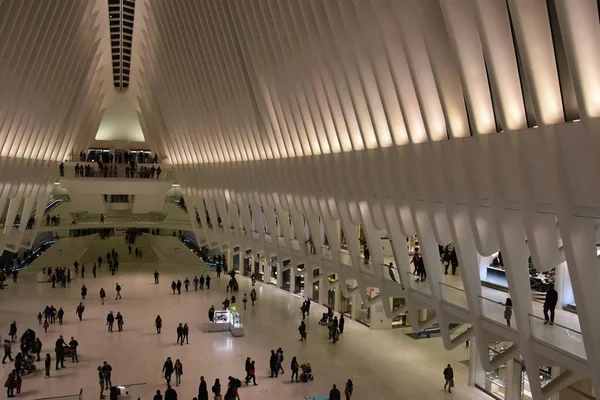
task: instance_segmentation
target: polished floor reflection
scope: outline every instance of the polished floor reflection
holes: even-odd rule
[[[42,372],[24,378],[21,397],[29,399],[75,394],[83,387],[84,399],[97,399],[99,394],[96,367],[106,360],[113,366],[113,384],[144,383],[135,389],[135,395],[147,400],[158,389],[165,390],[160,368],[167,357],[182,360],[184,372],[182,383],[177,389],[180,398],[190,399],[196,395],[200,375],[204,375],[211,385],[216,377],[225,382],[230,374],[243,379],[245,357],[256,359],[258,386],[243,387],[240,392],[241,399],[296,399],[327,392],[333,382],[341,387],[348,378],[354,379],[355,388],[354,399],[392,400],[399,399],[415,400],[440,399],[447,395],[443,391],[442,371],[447,362],[454,365],[456,386],[453,396],[462,399],[484,399],[488,397],[477,389],[467,386],[468,368],[459,362],[468,358],[468,351],[462,347],[451,352],[444,350],[440,338],[414,340],[405,335],[406,330],[375,331],[348,319],[342,339],[335,345],[328,341],[325,328],[317,324],[322,310],[315,305],[308,320],[308,340],[300,343],[297,330],[301,317],[299,310],[302,299],[272,286],[257,283],[258,301],[255,307],[241,312],[247,336],[235,338],[229,333],[206,333],[207,310],[213,303],[217,308],[226,297],[225,279],[218,280],[212,271],[213,284],[210,290],[172,295],[170,281],[207,273],[208,269],[198,263],[190,263],[189,252],[181,260],[124,262],[116,276],[111,276],[104,267],[94,279],[91,273],[91,265],[86,264],[86,278],[75,278],[68,288],[51,289],[51,284],[37,282],[36,276],[43,266],[35,266],[19,275],[19,282],[0,291],[1,334],[4,339],[11,321],[16,319],[20,334],[30,326],[39,334],[44,345],[43,353],[50,352],[54,360],[54,341],[62,334],[67,340],[73,335],[80,343],[80,364],[72,364],[68,359],[64,370],[51,372],[51,379],[43,379]],[[47,304],[65,308],[65,325],[53,325],[45,335],[37,324],[36,315]],[[311,362],[316,380],[309,383],[289,383],[289,363],[294,355],[301,362]],[[277,379],[268,378],[269,349],[281,347],[285,350],[284,374]],[[125,323],[123,332],[107,333],[106,314],[111,311],[123,313]],[[191,326],[189,346],[176,345],[176,327],[178,322],[186,322]],[[84,283],[89,289],[83,323],[76,320],[75,309],[80,300],[80,288]],[[91,249],[104,253],[114,245],[121,254],[126,252],[122,239],[96,242]],[[157,336],[153,323],[158,313],[164,321],[163,333]],[[239,298],[250,291],[250,282],[242,277]],[[106,304],[102,307],[98,294],[102,286],[108,293]],[[117,281],[122,287],[122,300],[114,300],[116,294],[114,288]],[[154,284],[152,274],[156,268],[161,273],[159,286]],[[9,364],[2,366],[3,378],[9,371]],[[65,266],[73,261],[65,260]]]

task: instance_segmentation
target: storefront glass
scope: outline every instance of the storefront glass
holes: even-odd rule
[[[271,265],[269,269],[270,273],[269,275],[269,279],[267,283],[275,284],[276,286],[277,282],[277,272],[278,274],[277,268],[277,264],[273,264],[275,265]]]
[[[296,274],[295,277],[294,293],[297,294],[304,294],[304,274]]]
[[[282,288],[285,290],[290,291],[291,281],[291,275],[290,270],[285,270],[287,271],[283,271],[282,276]]]
[[[395,316],[392,320],[392,328],[399,328],[409,326],[408,319],[408,313],[406,312]],[[395,310],[404,306],[405,304],[405,299],[401,298],[393,298],[392,303],[392,309]]]

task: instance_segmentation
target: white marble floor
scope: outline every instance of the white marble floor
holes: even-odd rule
[[[327,392],[333,382],[341,386],[351,377],[356,385],[353,399],[386,400],[398,399],[415,400],[441,399],[450,396],[466,400],[487,399],[487,395],[467,384],[468,368],[458,362],[468,358],[468,351],[462,347],[451,352],[444,350],[440,339],[414,340],[405,335],[406,330],[374,331],[347,319],[344,335],[335,346],[328,341],[325,328],[316,324],[322,311],[315,305],[308,320],[308,342],[299,342],[297,330],[301,317],[299,310],[301,299],[275,287],[257,283],[258,301],[256,307],[241,312],[247,335],[236,339],[228,333],[208,333],[204,331],[210,304],[218,305],[225,299],[225,279],[217,280],[213,272],[213,287],[208,291],[172,294],[169,285],[172,280],[207,273],[206,267],[187,264],[183,266],[174,259],[169,262],[125,262],[116,276],[111,276],[104,267],[97,278],[93,278],[89,267],[85,279],[75,279],[67,289],[52,289],[50,284],[37,283],[35,278],[42,266],[33,266],[19,275],[19,282],[0,291],[0,333],[4,339],[11,321],[16,319],[20,333],[30,327],[36,331],[44,344],[43,353],[53,353],[54,341],[62,334],[67,340],[73,335],[80,343],[80,364],[71,364],[69,359],[64,370],[52,371],[51,379],[43,379],[41,362],[35,375],[24,377],[21,398],[32,399],[73,394],[83,387],[83,399],[98,399],[97,368],[105,359],[113,366],[113,384],[147,383],[138,390],[142,399],[149,399],[156,389],[166,389],[160,370],[166,357],[181,359],[184,368],[183,383],[177,389],[180,399],[190,399],[196,395],[200,375],[204,375],[211,386],[216,377],[225,382],[230,374],[243,379],[245,357],[256,359],[258,387],[243,387],[240,392],[241,399],[296,399]],[[53,325],[45,335],[37,324],[36,315],[47,304],[63,307],[66,313],[65,325]],[[289,363],[294,355],[301,362],[311,362],[316,380],[309,383],[289,383]],[[268,378],[267,366],[269,350],[281,347],[285,350],[284,374],[277,379]],[[107,333],[105,318],[109,310],[122,312],[125,322],[125,332]],[[456,391],[451,396],[443,391],[442,371],[447,363],[452,363],[455,371]],[[191,327],[190,344],[182,347],[175,344],[177,322],[187,322]],[[84,283],[89,289],[83,323],[76,320],[75,309],[80,300],[80,288]],[[157,336],[153,323],[158,313],[164,320],[163,334]],[[103,307],[98,296],[100,287],[104,287],[109,296]],[[239,297],[250,290],[248,280],[242,277]],[[122,300],[114,300],[116,281],[122,286]],[[161,283],[155,286],[152,275],[155,268],[161,272]],[[1,366],[4,379],[12,366],[7,364]],[[116,251],[124,252],[123,244]]]

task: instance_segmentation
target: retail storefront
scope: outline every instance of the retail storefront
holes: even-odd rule
[[[401,328],[405,327],[410,326],[407,311],[396,316],[392,320],[392,328]],[[392,310],[395,310],[404,306],[405,306],[406,302],[404,298],[400,298],[394,297],[392,300]]]
[[[294,283],[293,293],[297,294],[304,295],[305,285],[304,264],[303,264],[296,266],[296,272],[294,276],[295,284]]]
[[[320,284],[319,280],[312,282],[312,295],[311,299],[315,302],[319,303],[319,296]],[[318,269],[318,268],[313,270],[312,275],[313,275],[313,279],[320,275],[320,269]]]
[[[291,274],[290,270],[284,270],[282,274],[282,289],[287,290],[285,291],[290,291],[291,285]]]

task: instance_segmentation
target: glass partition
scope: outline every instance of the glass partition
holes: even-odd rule
[[[581,332],[555,323],[551,324],[539,317],[529,314],[532,337],[537,341],[550,346],[559,351],[583,360],[587,360],[587,357]]]
[[[432,296],[430,287],[426,281],[421,281],[418,276],[411,273],[407,273],[407,280],[410,289],[430,297]]]
[[[441,296],[443,301],[457,307],[468,311],[468,306],[466,294],[464,289],[459,288],[449,285],[440,282]]]
[[[517,330],[517,322],[513,315],[513,311],[512,307],[506,306],[504,303],[492,300],[483,296],[479,296],[480,302],[480,310],[482,317],[501,325],[509,327],[514,330]]]

